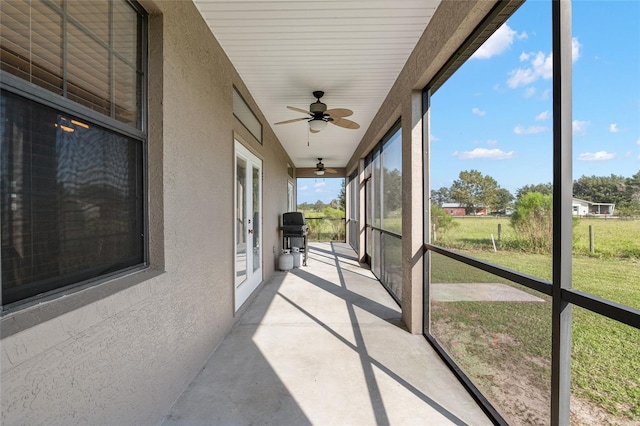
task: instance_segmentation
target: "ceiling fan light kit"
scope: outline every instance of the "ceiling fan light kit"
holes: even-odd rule
[[[310,130],[314,132],[318,132],[325,129],[327,125],[327,121],[323,119],[319,119],[313,118],[315,119],[309,120],[309,126]]]

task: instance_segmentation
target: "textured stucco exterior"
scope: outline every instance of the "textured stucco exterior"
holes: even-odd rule
[[[148,181],[150,268],[8,313],[1,320],[1,383],[2,425],[43,425],[151,425],[159,422],[234,323],[233,237],[234,139],[240,140],[263,161],[263,271],[266,279],[274,272],[279,243],[279,216],[287,207],[287,162],[292,164],[233,67],[191,1],[140,2],[150,12]],[[264,126],[262,146],[232,114],[232,89],[235,85]]]

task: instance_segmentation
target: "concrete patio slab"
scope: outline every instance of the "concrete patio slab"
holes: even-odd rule
[[[502,283],[453,283],[449,284],[437,283],[432,283],[430,287],[431,295],[431,300],[441,302],[469,301],[504,302],[544,302],[544,300],[531,294]]]
[[[352,250],[346,244],[316,243],[311,245],[308,266],[275,274],[210,358],[202,370],[175,404],[164,421],[165,426],[188,425],[377,425],[387,424],[410,425],[490,425],[490,421],[422,336],[409,334],[402,325],[400,308],[370,272],[359,265]]]

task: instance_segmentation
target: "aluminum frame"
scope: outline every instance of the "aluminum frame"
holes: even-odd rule
[[[429,315],[430,253],[435,252],[465,264],[507,279],[552,297],[551,405],[550,420],[553,426],[570,424],[571,346],[572,306],[574,305],[640,330],[640,310],[572,289],[572,125],[572,111],[571,0],[551,0],[552,19],[553,71],[553,162],[554,186],[553,193],[554,211],[552,283],[466,256],[430,243],[430,203],[425,209],[424,232],[424,336],[495,424],[507,424],[504,420],[466,375],[448,355],[430,332]],[[483,22],[478,27],[423,91],[423,111],[424,181],[425,188],[429,189],[429,131],[430,97],[433,89],[437,89],[470,56],[469,47],[479,46],[477,39],[487,38],[486,29],[495,25]],[[500,2],[485,20],[494,19],[510,7],[505,3],[511,3],[510,16],[524,2],[516,0],[512,2]]]

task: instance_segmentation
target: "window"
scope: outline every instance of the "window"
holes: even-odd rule
[[[400,120],[387,133],[382,140],[367,157],[365,161],[365,174],[370,177],[365,184],[365,203],[367,222],[366,238],[367,242],[367,253],[370,258],[372,272],[399,302],[402,298],[401,244],[402,188],[402,137]]]
[[[261,144],[262,142],[262,125],[235,87],[233,89],[233,113],[236,117],[251,133]]]
[[[294,183],[288,180],[287,185],[287,206],[288,212],[292,212],[296,211],[296,209],[294,197]]]
[[[348,190],[348,204],[347,208],[348,212],[348,236],[350,245],[357,251],[359,247],[359,193],[358,170],[355,170],[349,178],[347,186]]]
[[[0,135],[2,139],[0,154],[1,180],[2,308],[42,295],[144,264],[146,260],[145,227],[145,162],[144,105],[145,21],[142,12],[123,0],[98,2],[55,2],[41,1],[3,3],[3,15],[0,39],[2,78]]]

